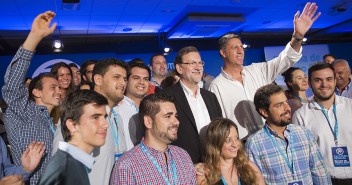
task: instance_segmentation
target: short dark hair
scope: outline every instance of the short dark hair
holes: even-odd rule
[[[226,46],[229,40],[233,39],[231,38],[236,38],[241,39],[240,36],[234,33],[228,33],[220,37],[219,41],[218,42],[219,51],[220,49],[225,50],[226,48]]]
[[[179,50],[176,56],[174,62],[175,67],[177,63],[178,64],[181,64],[182,62],[182,58],[185,54],[186,55],[191,52],[198,52],[197,48],[193,46],[188,46],[186,47],[185,47]]]
[[[289,90],[293,91],[292,87],[288,84],[288,82],[292,82],[293,80],[293,72],[297,70],[300,70],[300,68],[294,67],[290,67],[290,68],[286,70],[286,71],[282,73],[283,78],[284,76],[284,81],[286,84],[286,85]]]
[[[256,109],[259,114],[261,114],[259,110],[260,109],[264,109],[268,111],[271,103],[270,101],[270,97],[274,94],[281,92],[284,92],[282,88],[280,86],[271,84],[269,84],[262,87],[257,90],[254,96],[254,102]]]
[[[42,90],[43,88],[43,84],[42,82],[43,78],[52,78],[56,80],[55,76],[51,73],[43,73],[41,74],[40,74],[34,78],[32,80],[29,85],[28,89],[29,93],[29,99],[33,101],[35,101],[35,95],[33,94],[33,90],[35,89]]]
[[[67,65],[70,67],[74,67],[78,68],[78,64],[77,66],[75,63],[71,63]]]
[[[132,68],[135,68],[136,67],[144,69],[148,71],[148,78],[150,81],[151,75],[151,71],[149,67],[143,62],[137,61],[132,61],[128,63],[129,69],[129,73],[127,75],[127,79],[129,79],[129,76],[130,78]]]
[[[156,113],[160,112],[160,107],[159,103],[164,102],[168,102],[175,103],[175,102],[174,98],[162,92],[160,92],[158,93],[149,95],[144,98],[140,104],[139,110],[139,114],[138,115],[140,123],[144,125],[144,116],[148,116],[152,118],[154,121]]]
[[[328,56],[329,56],[335,59],[337,58],[333,55],[331,54],[325,54],[323,57],[324,62],[325,60]]]
[[[86,61],[82,64],[80,69],[81,75],[86,75],[87,69],[88,66],[94,64],[95,64],[99,61],[95,60],[88,60]]]
[[[332,65],[328,63],[323,62],[319,62],[314,64],[310,67],[309,66],[308,72],[308,76],[309,80],[311,80],[312,74],[313,72],[321,70],[328,68],[332,70],[334,75],[334,78],[336,78],[335,70],[334,69]]]
[[[114,58],[106,58],[108,59],[103,59],[98,61],[98,63],[96,63],[94,69],[93,68],[92,80],[93,84],[95,84],[94,80],[94,76],[97,74],[103,76],[104,76],[109,69],[110,66],[117,66],[121,67],[126,70],[126,73],[128,73],[128,67],[126,63],[122,60],[121,60]]]
[[[164,55],[160,53],[159,53],[152,55],[150,59],[150,64],[148,65],[152,66],[153,65],[153,61],[154,57],[159,56],[163,56],[164,58]]]
[[[67,95],[67,96],[64,101],[60,107],[61,117],[61,130],[63,137],[66,142],[71,140],[71,134],[66,124],[66,121],[71,118],[75,125],[76,123],[77,125],[80,120],[80,119],[84,112],[83,113],[83,108],[85,105],[93,103],[95,107],[96,106],[99,107],[101,106],[108,105],[108,102],[106,98],[102,95],[94,91],[90,90],[77,90]]]

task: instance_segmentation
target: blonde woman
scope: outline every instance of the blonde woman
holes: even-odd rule
[[[204,175],[197,174],[197,180],[198,184],[207,185],[264,185],[265,183],[260,171],[254,163],[249,160],[247,155],[242,146],[242,144],[239,138],[237,127],[233,121],[225,118],[217,118],[210,123],[206,134],[206,147],[205,164],[196,166],[197,170],[204,171]]]

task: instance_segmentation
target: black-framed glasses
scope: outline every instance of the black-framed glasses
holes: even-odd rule
[[[205,65],[204,61],[201,61],[197,62],[187,62],[189,63],[185,62],[180,64],[186,64],[192,66],[190,67],[195,67],[197,65],[203,67]]]

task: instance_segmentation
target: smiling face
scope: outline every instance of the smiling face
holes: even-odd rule
[[[197,52],[190,52],[182,56],[182,63],[176,65],[177,72],[180,74],[180,78],[185,85],[189,88],[193,86],[196,86],[202,79],[204,67],[198,64],[199,63],[203,61],[202,60],[199,53]],[[190,65],[190,63],[194,63],[193,62],[197,63],[195,66]]]
[[[73,81],[72,79],[73,85],[78,86],[81,84],[81,74],[78,68],[76,67],[70,67],[73,75]]]
[[[101,89],[101,93],[110,101],[116,103],[117,103],[123,99],[124,94],[126,86],[127,77],[126,70],[123,68],[117,65],[112,65],[111,67],[110,65],[108,70],[101,79],[97,85],[99,85]]]
[[[167,66],[165,57],[161,55],[156,55],[158,56],[153,57],[151,66],[150,67],[150,68],[153,73],[153,77],[154,75],[160,78],[165,78],[167,73]]]
[[[349,67],[348,64],[344,63],[345,62],[341,62],[334,65],[333,65],[336,75],[336,86],[341,89],[345,87],[349,84],[350,80],[350,78],[351,72]]]
[[[305,91],[307,90],[309,86],[308,85],[308,80],[306,74],[301,70],[299,69],[292,72],[292,82],[289,82],[290,85],[294,91]]]
[[[65,67],[60,67],[58,70],[57,75],[57,79],[59,83],[60,87],[60,88],[67,89],[69,86],[71,82],[72,77],[70,71],[71,70]]]
[[[221,155],[222,159],[226,160],[235,158],[236,156],[237,158],[237,153],[239,149],[240,145],[240,142],[238,134],[236,129],[233,125],[232,127],[231,125],[229,134],[226,139],[222,146],[221,151]]]
[[[33,94],[37,97],[35,100],[37,105],[43,105],[47,107],[49,111],[49,112],[55,107],[60,105],[60,98],[61,94],[58,81],[54,78],[48,77],[43,77],[45,78],[41,79],[42,86],[42,90],[36,89],[33,90]]]
[[[149,74],[147,70],[142,68],[137,67],[133,67],[131,70],[131,75],[130,75],[127,83],[126,92],[126,96],[129,97],[143,98],[146,94],[149,88]]]
[[[225,63],[225,65],[237,66],[241,66],[243,65],[244,57],[244,52],[243,45],[240,39],[236,38],[231,38],[227,43],[225,49],[220,49],[220,54],[222,57]]]
[[[107,117],[106,106],[104,105],[98,107],[95,103],[91,103],[83,106],[83,113],[78,122],[73,127],[75,128],[70,130],[72,135],[72,139],[68,142],[77,146],[88,153],[92,152],[94,148],[101,146],[105,144],[105,140],[107,133],[108,124],[106,118]]]
[[[268,123],[279,127],[284,127],[291,123],[291,109],[288,103],[286,96],[284,92],[280,91],[280,92],[274,94],[270,96],[269,101],[270,99],[270,104],[268,110],[260,109],[261,113],[265,118]]]
[[[317,100],[321,100],[324,101],[329,100],[333,97],[336,85],[336,80],[334,76],[334,71],[329,68],[323,68],[325,69],[318,70],[311,73],[311,79],[309,80],[309,84],[312,89],[314,96]]]
[[[174,103],[168,102],[161,102],[159,103],[160,109],[160,111],[156,114],[152,124],[152,130],[151,132],[154,138],[160,142],[164,144],[169,144],[177,139],[177,133],[179,125],[179,122],[177,118],[177,114],[176,109]]]

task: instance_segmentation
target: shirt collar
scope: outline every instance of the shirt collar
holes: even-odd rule
[[[227,79],[230,80],[234,81],[234,80],[231,75],[227,74],[223,69],[223,67],[221,67],[221,75]],[[244,72],[243,67],[241,72],[242,76],[245,76],[245,70]]]
[[[158,87],[161,85],[153,78],[153,75],[150,80],[151,82],[155,83],[155,86]]]
[[[125,95],[122,101],[121,100],[122,104],[125,103],[131,106],[136,106],[135,102],[133,100],[126,96]]]
[[[182,83],[182,80],[180,80],[180,84],[183,90],[187,96],[195,97],[193,93],[193,91],[192,91],[188,88]],[[198,85],[197,86],[197,91],[196,96],[200,95],[200,89]]]
[[[82,163],[83,164],[88,168],[91,169],[95,161],[95,158],[91,156],[91,155],[87,153],[75,146],[66,142],[64,142],[60,141],[59,144],[58,148],[63,151],[67,152],[69,154],[75,159]]]
[[[314,97],[314,94],[313,97],[309,103],[309,108],[314,109],[322,110],[322,109],[316,101]],[[335,94],[335,102],[333,102],[337,105],[343,102],[342,101],[340,98],[341,97]]]
[[[351,80],[352,82],[351,78],[349,78],[349,82],[348,85],[343,88],[341,93],[345,91],[345,90],[349,90],[349,89],[351,85]],[[336,85],[335,92],[339,94],[340,94],[340,92],[337,86]]]
[[[149,146],[145,144],[144,139],[142,139],[142,141],[147,150],[152,156],[156,157],[161,154],[163,154],[163,152],[155,149],[151,147],[149,147]],[[170,145],[167,145],[167,150],[166,148],[165,153],[168,152],[172,151],[171,150],[171,149]]]
[[[266,127],[270,134],[276,136],[276,137],[280,137],[277,133],[270,128],[267,123],[263,126]],[[284,135],[286,135],[286,134],[291,132],[291,124],[288,124],[286,127],[285,132],[284,130]]]

